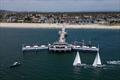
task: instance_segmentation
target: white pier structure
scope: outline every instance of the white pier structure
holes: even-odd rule
[[[67,32],[65,32],[65,28],[64,26],[60,32],[59,30],[59,34],[60,36],[58,42],[54,42],[51,46],[50,44],[48,48],[50,52],[51,51],[58,52],[63,52],[64,51],[65,52],[73,50],[72,49],[71,44],[69,44],[67,43],[65,38],[67,34]]]
[[[99,51],[99,48],[98,48],[94,46],[88,46],[84,45],[84,42],[82,45],[78,45],[70,44],[66,42],[66,38],[65,38],[67,34],[66,30],[65,32],[65,26],[64,28],[63,26],[61,31],[59,31],[59,34],[60,36],[58,41],[53,43],[54,44],[42,45],[36,45],[30,46],[26,45],[28,46],[23,46],[22,49],[22,51],[39,50],[46,50],[54,52],[61,52],[76,51],[91,51],[95,52]]]
[[[39,45],[41,46],[35,45],[33,46],[24,46],[22,47],[22,51],[26,51],[37,50],[47,50],[48,48],[48,46],[44,45]]]
[[[65,33],[65,27],[63,27],[61,32],[60,30],[59,33],[60,37],[59,40],[60,43],[65,43],[65,37],[67,33],[66,31]]]
[[[81,46],[77,45],[73,45],[72,48],[72,49],[77,51],[81,51],[86,52],[84,51],[88,52],[86,51],[90,52],[88,51],[95,52],[100,51],[98,50],[100,49],[94,46],[87,46],[83,45]]]

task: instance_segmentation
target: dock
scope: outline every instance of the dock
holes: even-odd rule
[[[47,50],[48,48],[48,46],[43,45],[37,46],[39,45],[36,45],[32,46],[24,46],[22,47],[22,51],[26,51],[39,50]]]
[[[84,42],[82,42],[82,45],[80,45],[70,44],[66,42],[66,38],[67,32],[65,30],[65,26],[64,28],[63,26],[61,31],[59,31],[59,40],[58,41],[51,44],[45,45],[35,45],[31,46],[27,45],[26,46],[22,46],[22,51],[30,51],[34,50],[32,51],[43,50],[47,50],[51,52],[67,52],[78,51],[82,51],[80,52],[84,51],[83,52],[87,51],[90,52],[88,51],[92,52],[96,52],[99,51],[99,47],[94,46],[90,45],[84,45]]]

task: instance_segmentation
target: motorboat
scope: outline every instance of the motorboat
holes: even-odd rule
[[[21,63],[16,61],[17,62],[15,62],[9,67],[11,68],[16,67],[21,65]]]

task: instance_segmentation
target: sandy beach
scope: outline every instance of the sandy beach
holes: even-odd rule
[[[63,27],[63,25],[67,28],[72,29],[120,29],[120,25],[118,26],[111,26],[103,25],[95,24],[91,24],[87,25],[89,24],[85,25],[77,25],[65,24],[53,24],[43,23],[45,24],[41,23],[43,24],[39,23],[0,23],[0,28],[59,28]]]

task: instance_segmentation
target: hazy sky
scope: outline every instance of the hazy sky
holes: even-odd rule
[[[0,0],[0,9],[10,10],[19,11],[44,11],[42,12],[46,11],[48,12],[55,11],[53,12],[57,11],[66,12],[70,11],[68,12],[75,11],[120,11],[120,0]]]

